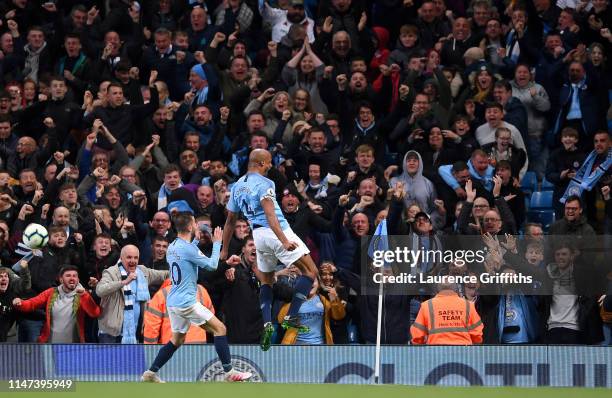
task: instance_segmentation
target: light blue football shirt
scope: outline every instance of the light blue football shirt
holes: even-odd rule
[[[265,227],[269,227],[261,202],[262,199],[271,199],[274,204],[275,214],[280,224],[282,231],[290,227],[285,218],[276,200],[275,185],[273,181],[257,173],[247,173],[242,177],[232,186],[229,200],[226,207],[230,211],[235,213],[242,212],[252,226],[257,225]]]
[[[167,298],[167,307],[173,307],[186,308],[196,303],[198,272],[198,268],[205,268],[211,270],[215,270],[218,264],[221,246],[221,242],[214,242],[210,259],[202,253],[197,246],[197,241],[189,242],[177,237],[169,246],[166,257],[167,261],[170,265],[170,275],[172,282],[172,286]]]

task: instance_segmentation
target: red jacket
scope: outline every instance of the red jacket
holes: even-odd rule
[[[54,297],[54,293],[57,292],[57,286],[46,290],[35,297],[23,301],[21,306],[16,308],[22,312],[30,312],[45,306],[46,318],[37,342],[44,343],[48,342],[50,336],[52,316],[52,309]],[[84,328],[85,318],[85,313],[92,318],[97,318],[100,314],[100,309],[88,292],[86,292],[81,296],[75,295],[74,299],[79,301],[76,316],[76,323],[78,335],[81,343],[85,342]]]

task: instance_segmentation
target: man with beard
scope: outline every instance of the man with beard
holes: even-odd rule
[[[586,158],[571,180],[560,202],[564,203],[566,198],[571,195],[582,196],[585,202],[588,220],[595,225],[597,223],[596,216],[596,207],[597,193],[602,187],[610,182],[612,171],[612,142],[609,134],[606,130],[595,131],[593,142],[594,149]]]
[[[84,259],[83,253],[76,252],[67,247],[67,235],[64,227],[58,225],[54,225],[48,228],[49,237],[49,241],[46,247],[42,249],[42,257],[35,257],[30,260],[32,283],[32,291],[33,295],[37,295],[50,288],[57,286],[57,276],[63,264],[81,264]],[[19,340],[21,341],[34,342],[44,324],[39,319],[40,312],[34,312],[26,318],[20,321]],[[64,208],[60,208],[66,212],[66,219],[68,210]]]
[[[563,218],[553,223],[550,227],[549,234],[552,235],[571,235],[577,238],[584,237],[591,237],[596,234],[593,229],[587,222],[586,218],[583,214],[584,208],[580,197],[576,196],[570,196],[566,198],[564,205],[564,214]]]
[[[179,108],[176,114],[176,120],[179,121],[177,128],[181,135],[194,131],[199,133],[199,146],[205,149],[206,158],[199,159],[202,161],[214,158],[219,158],[222,154],[228,155],[231,148],[231,142],[227,135],[227,130],[230,111],[228,107],[221,107],[219,110],[220,118],[219,123],[215,123],[211,109],[208,105],[202,104],[196,105],[193,111],[193,117],[186,118],[189,108],[188,104],[184,102]]]
[[[56,287],[50,287],[35,297],[24,301],[17,297],[13,301],[13,305],[19,312],[30,312],[42,308],[46,308],[46,320],[37,341],[41,343],[85,343],[85,315],[96,319],[100,314],[100,309],[91,296],[79,283],[78,268],[74,266],[68,265],[62,267],[59,273],[60,286]]]
[[[282,38],[288,33],[292,25],[301,25],[306,26],[306,30],[309,42],[312,43],[315,41],[314,32],[314,21],[305,15],[304,4],[303,0],[290,0],[288,9],[274,8],[266,1],[259,2],[259,8],[263,21],[272,27],[272,40],[279,44]]]
[[[288,149],[287,156],[295,162],[298,174],[303,179],[307,179],[308,175],[308,164],[314,161],[318,162],[323,170],[328,170],[337,160],[337,154],[333,151],[327,149],[327,138],[324,131],[318,127],[313,127],[306,132],[306,142],[302,144],[303,134],[294,134],[294,138]],[[300,132],[304,132],[303,128]]]

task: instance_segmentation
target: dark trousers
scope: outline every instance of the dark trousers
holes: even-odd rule
[[[548,331],[546,340],[547,344],[567,344],[571,345],[576,344],[581,344],[580,332],[572,329],[564,328],[553,328]]]
[[[44,322],[43,320],[38,320],[22,319],[18,321],[18,342],[23,343],[35,343],[40,335]]]
[[[98,342],[102,344],[120,344],[122,339],[122,336],[112,336],[108,334],[104,333],[99,333],[98,338]]]

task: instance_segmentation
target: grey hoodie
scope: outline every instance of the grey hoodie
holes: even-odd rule
[[[404,206],[407,208],[414,204],[418,205],[420,209],[430,215],[434,229],[439,229],[443,227],[445,222],[445,216],[439,214],[433,200],[437,199],[437,194],[433,184],[430,180],[423,176],[423,163],[421,155],[417,151],[411,150],[404,155],[402,166],[404,171],[399,177],[393,177],[390,181],[390,187],[394,187],[399,182],[403,183],[406,194],[404,198]],[[407,156],[412,153],[416,154],[419,160],[419,166],[417,172],[412,176],[408,173],[406,164]]]

